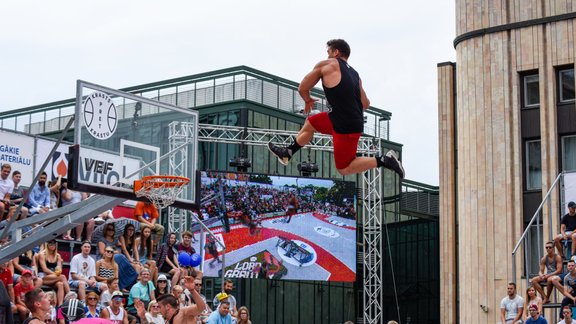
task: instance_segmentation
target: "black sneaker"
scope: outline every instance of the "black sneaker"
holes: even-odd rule
[[[286,147],[283,147],[275,146],[272,142],[268,143],[268,149],[277,157],[279,162],[284,165],[287,166],[291,158],[291,155],[289,151]]]
[[[384,167],[394,171],[398,174],[401,179],[403,179],[405,175],[405,172],[403,167],[401,163],[398,159],[394,151],[390,150],[382,158],[383,164],[384,162]]]

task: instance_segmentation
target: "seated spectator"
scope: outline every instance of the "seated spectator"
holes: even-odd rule
[[[527,288],[526,293],[526,300],[525,298],[523,309],[526,309],[525,313],[524,320],[526,320],[531,316],[529,312],[529,307],[532,305],[536,305],[538,308],[539,313],[542,314],[542,305],[543,307],[542,299],[537,295],[536,290],[533,286],[531,286]]]
[[[564,259],[564,251],[562,245],[562,241],[572,240],[571,251],[573,256],[576,252],[576,231],[575,233],[576,225],[576,202],[570,201],[568,205],[569,212],[561,218],[561,223],[560,234],[554,238],[555,245],[560,256]]]
[[[136,237],[135,225],[129,223],[125,225],[123,233],[119,238],[120,245],[122,252],[138,272],[142,269],[138,260],[134,259],[134,249]]]
[[[144,308],[148,308],[147,307],[150,301],[155,299],[155,288],[151,280],[151,274],[149,269],[143,268],[140,273],[140,280],[131,288],[128,300],[128,311],[133,315],[137,314],[137,310],[135,306],[136,302],[140,301],[144,303]]]
[[[119,323],[128,324],[128,312],[124,309],[123,304],[124,295],[119,291],[115,291],[112,293],[111,304],[102,309],[100,316],[101,318],[110,320],[114,323]]]
[[[17,313],[17,308],[16,308],[14,296],[13,273],[11,269],[11,261],[4,263],[0,263],[0,281],[4,286],[7,292],[10,297],[10,304],[12,309],[12,313]]]
[[[185,295],[183,293],[183,287],[179,285],[174,285],[176,286],[172,287],[172,293],[171,293],[178,301],[180,307],[184,307],[187,306]]]
[[[572,317],[573,317],[572,308],[571,306],[564,306],[561,311],[562,315],[563,318],[564,316],[564,319],[557,323],[560,324],[571,324],[576,323],[576,320],[573,320]]]
[[[209,324],[232,324],[232,318],[230,314],[230,304],[228,301],[222,300],[219,304],[219,305],[216,311],[212,312],[210,316],[208,318],[206,323]]]
[[[99,301],[99,295],[92,291],[87,293],[85,303],[84,309],[85,313],[84,317],[87,318],[99,318],[101,309],[98,305]]]
[[[140,268],[139,264],[136,265],[131,263],[124,254],[120,253],[120,251],[125,249],[122,245],[121,241],[115,236],[116,230],[115,223],[111,222],[103,225],[104,226],[103,233],[103,237],[98,242],[98,247],[97,251],[99,256],[106,255],[106,251],[107,249],[115,251],[112,255],[114,262],[117,266],[117,271],[114,276],[121,279],[119,280],[120,289],[125,289],[131,285],[136,281]]]
[[[155,295],[157,298],[162,295],[171,293],[171,287],[165,274],[160,274],[157,281]]]
[[[53,210],[58,208],[60,204],[60,192],[62,180],[62,176],[60,174],[57,179],[49,182],[48,187],[49,185],[50,191],[50,209]]]
[[[15,285],[14,288],[15,303],[20,316],[20,320],[23,321],[28,317],[29,313],[28,309],[25,303],[25,297],[24,297],[27,292],[31,291],[35,288],[32,279],[32,272],[29,270],[24,270],[21,276],[21,282]]]
[[[159,245],[156,257],[156,264],[160,272],[170,274],[172,277],[172,285],[178,284],[183,272],[185,272],[180,267],[178,260],[178,252],[176,246],[177,239],[175,233],[170,233],[165,243]]]
[[[501,323],[512,324],[520,323],[522,322],[521,318],[523,313],[523,298],[516,293],[516,284],[513,282],[509,282],[507,288],[507,296],[502,299],[500,305],[500,315]]]
[[[109,278],[118,278],[119,275],[118,266],[115,261],[114,256],[116,251],[110,246],[105,247],[105,252],[103,258],[102,258],[96,262],[96,280],[100,282],[106,283]]]
[[[75,190],[68,189],[67,182],[62,184],[61,198],[61,202],[63,207],[69,205],[80,202],[88,198],[88,194],[83,192],[73,191]],[[82,241],[82,233],[86,225],[86,241],[91,241],[92,234],[95,226],[95,222],[92,218],[83,224],[78,225],[75,229],[76,237],[76,241]],[[68,231],[67,237],[70,238],[70,235]]]
[[[243,306],[238,309],[238,316],[236,319],[236,323],[239,324],[252,324],[249,313],[248,308],[245,306]]]
[[[106,290],[107,288],[106,284],[97,281],[95,277],[96,273],[94,259],[89,254],[91,249],[91,245],[89,241],[84,241],[81,248],[81,253],[74,256],[70,263],[70,276],[69,281],[70,287],[77,288],[78,290],[78,294],[81,300],[85,299],[86,293],[86,289],[89,288],[95,289],[101,292]]]
[[[547,242],[545,245],[546,253],[540,261],[540,271],[538,276],[534,277],[531,281],[533,286],[540,294],[543,300],[542,304],[548,304],[553,288],[556,287],[561,292],[563,288],[561,282],[564,276],[562,273],[563,268],[562,257],[554,253],[554,242]],[[547,283],[547,292],[544,294],[541,284]]]
[[[4,214],[9,210],[10,206],[10,197],[13,191],[14,187],[14,183],[9,177],[11,170],[11,165],[7,163],[3,163],[0,172],[0,220],[4,219]]]
[[[198,318],[201,323],[205,323],[212,311],[208,305],[206,303],[206,297],[202,294],[201,293],[202,283],[202,279],[201,279],[197,277],[195,278],[194,279],[194,290],[196,290],[205,304],[206,306],[202,311],[202,312],[198,317]],[[189,293],[191,290],[187,288],[184,293],[194,302],[195,301],[191,298],[191,294]]]
[[[160,305],[154,300],[148,305],[148,309],[146,313],[146,318],[149,324],[165,324],[165,320],[160,312]]]
[[[58,251],[57,240],[51,240],[46,243],[45,249],[38,254],[39,268],[41,271],[40,276],[42,276],[43,284],[56,289],[57,295],[57,301],[56,303],[59,307],[63,303],[65,294],[69,293],[70,289],[66,276],[62,274],[62,258]]]
[[[155,206],[151,202],[138,201],[135,207],[134,211],[134,215],[137,220],[143,225],[145,225],[151,228],[155,235],[153,239],[155,246],[155,243],[159,242],[164,235],[165,230],[163,226],[158,223],[159,213]]]
[[[106,284],[107,282],[108,289],[101,294],[100,298],[100,302],[103,307],[109,306],[111,302],[113,293],[114,292],[119,290],[119,282],[118,278],[114,277],[112,278],[108,278]]]
[[[33,324],[44,324],[46,319],[46,314],[50,313],[50,303],[46,294],[39,288],[34,288],[34,289],[26,293],[24,298],[24,302],[26,306],[31,313],[31,319],[24,323]]]
[[[139,260],[140,264],[150,269],[152,277],[150,278],[156,282],[158,276],[156,264],[152,256],[153,246],[151,234],[151,228],[145,225],[141,225],[141,232],[140,236],[136,238],[135,242],[134,255],[134,259]]]
[[[57,323],[57,306],[56,304],[57,300],[56,293],[53,291],[49,291],[45,292],[48,297],[49,302],[50,300],[50,306],[49,319],[46,320],[51,324],[53,324]]]
[[[540,314],[539,309],[538,311],[538,306],[533,304],[529,306],[529,310],[530,316],[526,321],[525,323],[528,324],[548,324],[548,323]]]
[[[564,288],[562,292],[565,297],[562,301],[561,306],[563,307],[569,305],[574,305],[576,302],[576,265],[574,260],[568,260],[567,266],[568,272],[564,278]],[[561,319],[564,316],[561,314]]]
[[[14,184],[14,188],[11,195],[10,200],[11,205],[19,205],[23,199],[25,192],[25,188],[19,185],[21,180],[21,175],[20,171],[15,170],[12,174],[12,180]],[[29,211],[26,205],[27,204],[23,204],[20,211],[20,216],[16,219],[23,219],[27,217],[29,213]]]
[[[29,250],[14,258],[11,264],[13,267],[14,281],[15,283],[19,282],[19,278],[23,271],[28,270],[32,271],[33,281],[35,286],[40,288],[43,284],[43,280],[38,277],[37,268],[38,270],[36,255],[33,250]]]
[[[50,211],[50,188],[46,184],[47,178],[47,174],[43,171],[40,176],[36,185],[32,188],[27,202],[30,209],[31,214],[41,214]]]

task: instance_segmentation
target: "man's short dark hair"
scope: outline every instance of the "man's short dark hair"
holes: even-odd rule
[[[234,284],[234,282],[230,279],[225,279],[224,283],[227,284]]]
[[[516,283],[514,282],[509,282],[508,285],[510,285],[514,287],[516,290]]]
[[[17,170],[16,170],[12,172],[12,176],[18,175],[22,173],[21,172]]]
[[[225,304],[229,306],[230,306],[230,302],[226,300],[222,300],[224,301],[221,301],[218,307],[220,307],[220,306]]]
[[[11,169],[11,165],[7,163],[3,163],[5,164],[2,164],[1,169],[5,169],[6,168]]]
[[[344,58],[348,58],[349,57],[351,52],[349,44],[344,40],[342,39],[332,39],[327,42],[327,46],[331,49],[334,50],[338,50]]]
[[[188,237],[192,238],[193,236],[192,232],[188,230],[187,230],[182,233],[182,237],[188,236]]]
[[[157,298],[156,301],[164,306],[169,305],[173,308],[178,308],[179,306],[179,302],[176,298],[176,297],[170,294],[164,294]]]
[[[44,176],[46,176],[47,178],[47,173],[45,171],[41,171],[43,172],[39,175]]]
[[[40,302],[42,298],[41,298],[40,294],[44,292],[39,288],[35,288],[25,294],[24,302],[26,306],[31,312],[35,312],[36,308],[35,304],[36,302]]]

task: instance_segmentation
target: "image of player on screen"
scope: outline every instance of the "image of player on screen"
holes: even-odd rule
[[[286,210],[286,223],[290,223],[291,220],[293,215],[297,213],[299,206],[298,200],[295,194],[291,193],[289,196],[288,203]]]

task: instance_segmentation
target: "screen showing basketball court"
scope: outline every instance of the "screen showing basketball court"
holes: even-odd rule
[[[313,280],[351,282],[356,280],[356,238],[355,183],[347,181],[299,177],[221,172],[201,172],[200,205],[202,218],[215,234],[216,238],[226,246],[226,252],[224,270],[221,261],[220,246],[208,238],[203,253],[203,269],[206,276],[219,277],[223,270],[225,278],[261,278],[291,280]]]

